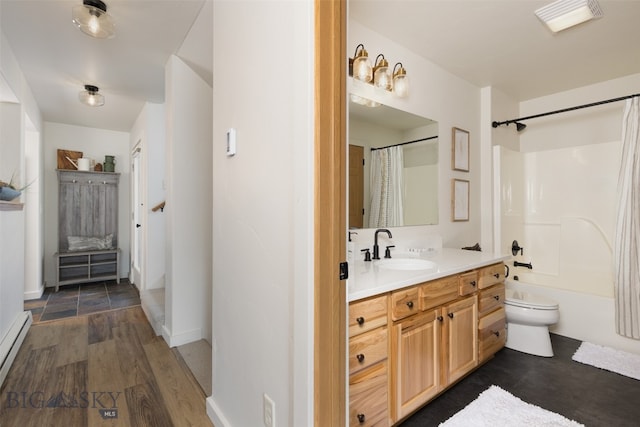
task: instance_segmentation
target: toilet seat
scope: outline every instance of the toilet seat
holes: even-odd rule
[[[551,299],[538,295],[531,294],[526,292],[510,289],[506,289],[505,300],[505,304],[525,308],[541,310],[557,310],[559,306],[557,302]]]

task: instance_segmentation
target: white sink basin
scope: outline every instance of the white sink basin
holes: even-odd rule
[[[377,262],[377,266],[380,268],[394,270],[424,270],[435,269],[437,266],[437,264],[431,261],[423,259],[413,258],[393,258],[391,259],[384,259]]]

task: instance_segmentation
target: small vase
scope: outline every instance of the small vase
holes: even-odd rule
[[[0,200],[5,201],[11,201],[15,199],[21,195],[21,192],[10,187],[4,186],[5,187],[0,187]]]

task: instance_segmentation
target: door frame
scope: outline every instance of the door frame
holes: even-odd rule
[[[346,0],[315,0],[315,56],[314,149],[315,153],[314,236],[314,425],[318,427],[331,426],[344,426],[346,421],[346,282],[339,279],[339,263],[346,259],[346,97]]]

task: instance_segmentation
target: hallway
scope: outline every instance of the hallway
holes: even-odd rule
[[[141,308],[137,306],[32,325],[1,390],[0,426],[95,426],[99,425],[168,427],[175,426],[212,426],[205,412],[205,396],[177,351],[169,348],[162,338],[155,335]]]

